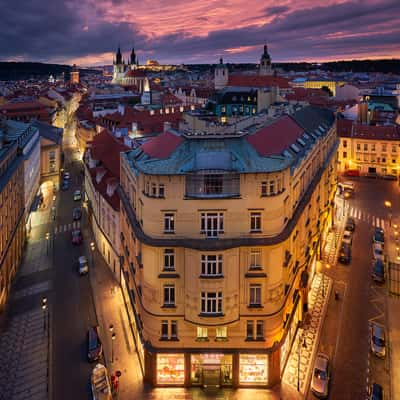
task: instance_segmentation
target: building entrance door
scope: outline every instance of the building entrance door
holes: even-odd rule
[[[219,387],[220,385],[220,378],[221,372],[220,365],[210,364],[204,364],[203,367],[203,386],[206,387],[214,386],[215,387]]]

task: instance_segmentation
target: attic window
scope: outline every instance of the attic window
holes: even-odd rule
[[[310,139],[310,136],[306,133],[304,132],[302,136],[304,137],[302,138],[306,138],[304,139],[308,140]]]
[[[297,141],[300,145],[304,147],[306,144],[301,138],[298,138]]]
[[[299,147],[295,144],[291,144],[290,147],[295,153],[299,153],[300,151]]]
[[[315,129],[314,132],[317,136],[321,136],[323,134],[317,129]]]
[[[286,149],[283,153],[284,156],[288,158],[292,158],[292,154],[287,150]]]

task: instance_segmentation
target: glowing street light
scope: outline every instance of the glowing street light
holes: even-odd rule
[[[47,232],[45,237],[46,239],[47,244],[46,245],[46,250],[48,256],[49,253],[49,244],[50,234],[51,233]]]
[[[43,327],[44,333],[46,330],[46,319],[47,301],[47,297],[43,297],[41,302],[41,306],[43,311]]]
[[[389,221],[389,225],[391,228],[391,223],[392,215],[390,211],[392,206],[392,205],[391,201],[387,200],[385,200],[384,204],[387,209],[388,207],[389,211],[389,215],[388,213]]]
[[[93,242],[90,243],[90,247],[91,253],[90,251],[91,257],[91,263],[93,267],[93,255],[95,248],[95,243]]]

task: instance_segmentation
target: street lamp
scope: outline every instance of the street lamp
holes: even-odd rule
[[[389,225],[391,228],[391,223],[392,215],[390,211],[392,206],[392,205],[391,201],[387,200],[384,203],[385,207],[388,208],[389,212],[388,216],[389,218]]]
[[[91,257],[91,262],[92,266],[94,265],[93,262],[93,255],[95,248],[95,243],[93,242],[90,243]]]
[[[112,338],[111,345],[111,361],[113,364],[114,360],[114,345],[115,335],[113,323],[109,325],[109,330],[111,333],[111,340]]]
[[[41,306],[43,311],[43,329],[45,333],[46,331],[46,319],[47,301],[47,297],[43,297],[41,302]]]
[[[48,256],[49,252],[49,244],[50,234],[48,231],[46,234],[46,243],[47,241],[46,248],[47,250],[46,251]]]
[[[299,335],[298,350],[298,368],[297,391],[300,392],[300,365],[301,349],[303,348],[307,348],[306,339],[305,339],[302,334],[300,337]],[[303,343],[300,342],[303,340]]]

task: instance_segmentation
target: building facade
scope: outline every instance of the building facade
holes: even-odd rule
[[[324,230],[332,223],[332,207],[335,190],[337,140],[333,113],[327,110],[307,107],[290,116],[285,116],[256,131],[250,129],[223,137],[211,134],[202,136],[170,130],[121,156],[121,283],[145,380],[157,386],[174,385],[180,386],[213,385],[240,387],[270,387],[280,380],[297,327],[307,309],[309,287],[315,272]]]
[[[10,291],[12,282],[22,258],[23,248],[25,239],[24,202],[24,158],[18,142],[14,137],[14,128],[9,126],[7,122],[2,121],[0,124],[0,134],[1,138],[0,147],[0,222],[1,226],[0,235],[0,311],[3,311]]]

